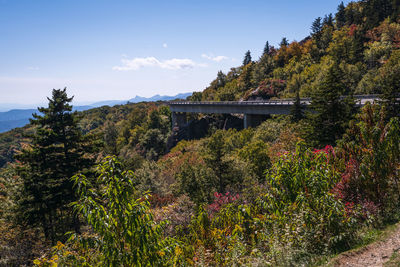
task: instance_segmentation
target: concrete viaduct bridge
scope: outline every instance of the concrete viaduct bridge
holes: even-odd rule
[[[205,102],[201,101],[172,101],[168,103],[172,114],[172,126],[183,126],[187,124],[186,113],[223,114],[243,114],[244,118],[244,128],[252,127],[256,126],[266,119],[267,115],[271,115],[275,114],[280,115],[288,115],[295,101],[294,99],[281,99],[277,100],[251,101],[209,101]],[[357,106],[363,106],[367,101],[372,103],[378,100],[378,95],[359,95],[354,97]],[[302,98],[300,102],[305,106],[310,105],[312,99],[308,98]]]

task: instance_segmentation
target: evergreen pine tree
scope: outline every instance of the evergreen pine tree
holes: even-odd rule
[[[253,68],[253,64],[251,64],[249,63],[246,67],[245,66],[241,75],[241,78],[243,86],[243,90],[249,90],[252,86],[253,85],[252,80]]]
[[[322,27],[329,26],[327,27],[332,27],[333,25],[333,17],[331,12],[329,15],[325,15],[324,19],[323,20]]]
[[[116,127],[115,124],[116,123],[109,122],[107,123],[106,124],[104,130],[104,138],[103,136],[104,142],[104,147],[106,152],[112,155],[117,155],[118,152],[117,147],[118,132]]]
[[[345,90],[345,85],[342,81],[342,73],[337,63],[335,63],[329,67],[323,79],[312,95],[310,108],[311,112],[307,113],[307,117],[310,127],[307,134],[307,138],[314,147],[321,147],[327,145],[335,145],[336,140],[340,139],[346,128],[348,122],[351,118],[354,107],[354,101],[350,98],[343,99],[341,96]]]
[[[311,29],[311,34],[314,35],[319,34],[321,32],[322,28],[322,19],[323,18],[319,17],[317,18],[316,18],[312,24]]]
[[[322,21],[321,17],[317,17],[312,24],[311,29],[311,34],[313,39],[314,39],[316,45],[320,50],[321,48],[321,44],[322,26]]]
[[[343,3],[344,2],[341,2],[337,9],[336,18],[336,27],[339,29],[343,27],[346,23],[345,11],[345,7]]]
[[[220,70],[219,72],[218,70],[217,77],[217,86],[220,87],[224,87],[226,83],[226,75]]]
[[[215,179],[211,182],[218,191],[220,193],[225,193],[227,186],[236,182],[234,179],[239,179],[241,178],[231,175],[233,168],[233,160],[225,157],[226,153],[224,147],[224,133],[221,129],[212,135],[206,143],[205,148],[206,155],[204,159],[206,166],[212,170],[215,175]]]
[[[268,41],[267,41],[264,48],[263,52],[263,56],[268,55],[269,55],[270,50],[270,46]]]
[[[349,25],[355,24],[356,18],[356,11],[354,10],[352,5],[349,5],[345,11],[345,19],[346,25],[351,26]]]
[[[352,64],[356,64],[358,62],[362,61],[364,57],[364,45],[367,41],[365,34],[361,29],[356,29],[351,39],[351,44],[349,54],[349,60]]]
[[[251,54],[249,50],[245,53],[245,56],[243,62],[243,66],[245,66],[252,62]]]
[[[302,104],[301,103],[300,94],[299,96],[299,91],[296,92],[296,97],[292,107],[291,108],[291,118],[293,122],[297,122],[304,118],[304,114],[303,110],[304,108]]]
[[[269,74],[273,71],[274,66],[274,62],[273,58],[265,54],[264,53],[256,65],[255,63],[254,65],[252,75],[252,80],[255,85],[258,85],[263,80],[267,78]]]
[[[369,0],[364,3],[363,12],[363,14],[365,18],[365,24],[368,29],[378,26],[380,22],[381,22],[388,17],[392,15],[393,11],[392,4],[393,0]]]
[[[387,63],[381,68],[381,73],[379,79],[379,86],[382,92],[381,99],[382,104],[386,106],[387,114],[387,121],[392,117],[400,117],[400,51],[398,50],[393,52]]]
[[[290,44],[289,43],[286,37],[283,37],[280,43],[280,47],[286,47]]]
[[[91,136],[83,136],[78,126],[78,117],[76,112],[72,112],[72,107],[69,103],[74,99],[67,97],[66,89],[60,90],[53,89],[51,98],[47,107],[37,108],[42,115],[34,114],[31,123],[37,126],[36,133],[32,136],[33,140],[30,149],[25,149],[17,157],[21,164],[17,171],[23,180],[23,186],[19,200],[18,212],[20,221],[23,225],[38,226],[42,228],[46,237],[54,242],[59,235],[69,230],[74,229],[79,232],[79,221],[69,204],[76,200],[71,177],[78,172],[89,169],[95,161],[85,153],[95,152],[95,147]]]

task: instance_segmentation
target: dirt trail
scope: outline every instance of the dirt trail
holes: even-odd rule
[[[400,251],[400,224],[398,224],[393,232],[387,237],[380,241],[371,244],[361,249],[356,251],[352,251],[345,253],[341,255],[334,261],[333,266],[344,266],[359,267],[374,267],[383,266],[384,263],[388,261],[393,253]]]

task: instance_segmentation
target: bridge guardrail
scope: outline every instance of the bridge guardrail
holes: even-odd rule
[[[254,105],[258,105],[262,106],[263,105],[293,105],[295,99],[273,99],[275,100],[253,101],[169,101],[168,104],[173,105]],[[369,100],[373,102],[379,99],[378,95],[354,95],[355,104],[361,105],[364,100]],[[301,98],[299,102],[303,105],[307,105],[311,103],[311,98]]]
[[[189,105],[187,104],[196,105],[245,105],[267,105],[286,104],[290,105],[293,104],[293,100],[283,100],[285,101],[279,100],[272,100],[270,101],[184,101],[168,102],[169,104],[174,105]]]

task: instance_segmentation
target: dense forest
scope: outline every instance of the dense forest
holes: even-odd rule
[[[257,127],[244,129],[227,125],[226,120],[233,120],[231,115],[189,115],[190,125],[200,125],[207,130],[200,135],[182,133],[185,129],[172,130],[170,109],[165,101],[100,107],[82,112],[72,112],[72,98],[65,89],[53,90],[47,107],[40,107],[29,125],[0,135],[0,266],[38,265],[43,266],[205,266],[277,266],[320,265],[339,253],[370,242],[377,230],[400,221],[400,0],[364,0],[339,5],[335,13],[316,18],[311,24],[310,35],[298,42],[283,38],[278,48],[266,43],[261,58],[253,61],[250,50],[245,53],[242,65],[231,69],[228,73],[218,72],[217,76],[203,92],[194,92],[188,101],[239,101],[284,98],[296,99],[290,115],[272,116]],[[372,94],[379,95],[380,101],[360,108],[355,105],[354,95]],[[301,97],[311,97],[311,106],[301,106]]]

